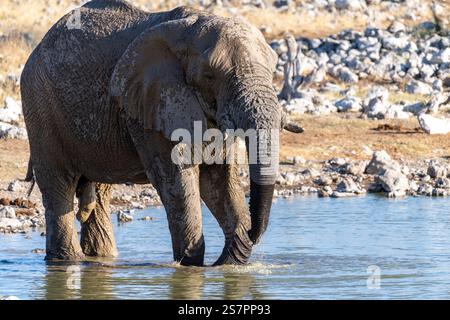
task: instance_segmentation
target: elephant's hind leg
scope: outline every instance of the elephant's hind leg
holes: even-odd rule
[[[112,224],[110,215],[109,204],[112,188],[110,184],[92,183],[92,185],[89,183],[84,186],[86,188],[95,188],[95,207],[90,214],[86,214],[84,219],[80,220],[81,226],[81,247],[83,251],[87,256],[107,257],[116,257],[118,254],[116,246]],[[80,198],[80,212],[87,212],[87,200]],[[80,194],[91,194],[91,191],[85,190]]]
[[[81,249],[75,224],[75,215],[73,209],[73,202],[78,178],[64,170],[59,170],[55,168],[43,167],[36,165],[35,168],[36,179],[42,194],[43,202],[45,208],[46,228],[46,260],[60,259],[65,260],[79,260],[85,258]]]
[[[202,165],[200,168],[200,184],[201,196],[204,201],[217,220],[224,233],[225,239],[225,245],[221,255],[214,265],[231,264],[243,264],[247,263],[252,251],[252,242],[247,235],[250,228],[250,219],[248,207],[245,200],[245,195],[240,183],[237,165],[215,164],[212,165]]]

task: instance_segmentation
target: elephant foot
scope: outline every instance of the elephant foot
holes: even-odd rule
[[[227,244],[225,246],[220,257],[218,259],[212,266],[227,265],[242,265],[247,264],[251,254],[253,242],[249,238],[246,231],[240,235],[236,234],[231,241]]]
[[[175,257],[175,260],[179,262],[181,266],[202,266],[204,265],[204,261],[205,245],[203,235],[202,235],[199,241],[195,244],[193,244],[191,248],[185,250],[185,252],[182,257]]]
[[[197,256],[193,257],[184,257],[184,258],[180,260],[180,265],[185,266],[203,266],[204,264],[204,257],[202,256]]]
[[[80,261],[85,259],[85,255],[84,254],[81,250],[77,251],[69,250],[71,251],[61,250],[47,250],[46,253],[45,260],[48,261]]]

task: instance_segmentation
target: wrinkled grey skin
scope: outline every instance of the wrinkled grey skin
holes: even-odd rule
[[[170,141],[172,131],[180,127],[192,131],[193,121],[203,121],[204,127],[216,127],[223,131],[228,128],[280,129],[280,111],[272,84],[276,55],[267,44],[259,31],[243,20],[222,18],[203,12],[184,7],[161,13],[148,13],[137,9],[125,2],[100,0],[87,3],[81,9],[82,29],[67,29],[68,14],[54,25],[31,55],[20,78],[24,115],[30,143],[31,166],[43,196],[47,225],[46,258],[73,260],[89,256],[113,256],[117,254],[108,210],[111,184],[130,182],[137,183],[152,183],[158,191],[167,213],[175,260],[187,265],[202,265],[205,245],[202,232],[201,199],[205,201],[225,233],[225,247],[216,264],[240,264],[248,262],[253,244],[258,241],[267,226],[277,168],[259,164],[250,165],[251,187],[250,209],[246,204],[236,165],[175,165],[170,157],[175,142]],[[73,199],[76,194],[79,198],[80,208],[76,217],[82,222],[81,245],[75,228]]]

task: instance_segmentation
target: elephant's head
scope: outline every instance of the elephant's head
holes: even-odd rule
[[[269,145],[259,144],[254,158],[255,162],[250,164],[250,204],[251,222],[250,239],[256,244],[267,227],[273,195],[274,186],[278,169],[278,132],[280,128],[281,114],[276,94],[272,86],[272,79],[277,57],[274,51],[269,47],[260,31],[241,19],[227,19],[201,12],[180,8],[172,11],[173,19],[148,28],[131,43],[115,67],[111,84],[111,94],[120,98],[124,107],[132,117],[139,119],[148,128],[159,130],[169,137],[174,129],[185,128],[192,130],[192,121],[201,120],[214,124],[223,131],[227,129],[257,129],[256,138],[258,142],[263,141],[263,136],[273,142]],[[273,160],[269,163],[262,163],[269,150]],[[274,132],[276,137],[272,139]]]

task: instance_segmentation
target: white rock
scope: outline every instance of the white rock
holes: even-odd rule
[[[382,189],[388,193],[388,196],[398,197],[405,196],[407,191],[409,190],[409,181],[407,177],[399,171],[391,168],[388,168],[382,175],[378,175],[375,180],[382,188]]]
[[[406,87],[406,92],[413,94],[419,94],[428,95],[433,93],[433,90],[431,86],[423,82],[415,80],[413,80],[407,84]]]
[[[0,208],[0,218],[6,218],[15,219],[16,217],[15,209],[12,207],[7,206],[3,206],[1,207]]]
[[[411,114],[408,112],[406,112],[402,109],[404,109],[404,106],[396,104],[395,104],[388,107],[386,112],[384,115],[384,119],[409,119]]]
[[[422,113],[418,117],[418,121],[420,126],[426,133],[431,134],[446,134],[450,132],[450,119],[445,119],[433,117],[432,115]]]
[[[25,128],[20,128],[11,124],[2,122],[0,122],[0,138],[7,139],[17,139],[26,140],[27,138],[27,132]]]
[[[7,190],[13,192],[21,190],[22,186],[19,180],[15,180],[11,182],[10,182],[8,186]]]
[[[450,48],[446,48],[444,49],[439,51],[433,54],[432,58],[430,60],[431,63],[436,64],[450,63]]]
[[[335,5],[336,9],[347,9],[360,10],[366,7],[365,1],[357,0],[335,0]]]
[[[362,100],[356,97],[346,97],[344,98],[339,100],[335,102],[336,109],[340,112],[356,112],[361,111],[362,106],[361,101]]]
[[[365,169],[365,173],[370,174],[376,174],[380,175],[384,173],[387,169],[391,168],[400,171],[400,167],[397,162],[391,159],[391,158],[386,151],[382,150],[380,151],[375,151],[373,154],[372,158],[368,164]]]
[[[22,113],[22,109],[20,104],[17,102],[11,97],[6,97],[5,100],[5,107],[1,109],[0,110],[0,121],[3,122],[10,123],[14,123],[18,122]]]
[[[427,175],[434,179],[439,178],[444,178],[446,177],[448,172],[447,168],[441,165],[437,162],[432,160],[431,162],[430,160],[427,170]]]
[[[117,218],[119,222],[129,222],[133,220],[133,216],[122,211],[119,211],[117,215]]]
[[[6,229],[8,227],[12,229],[20,229],[22,226],[22,224],[20,220],[12,218],[0,218],[0,228]]]

